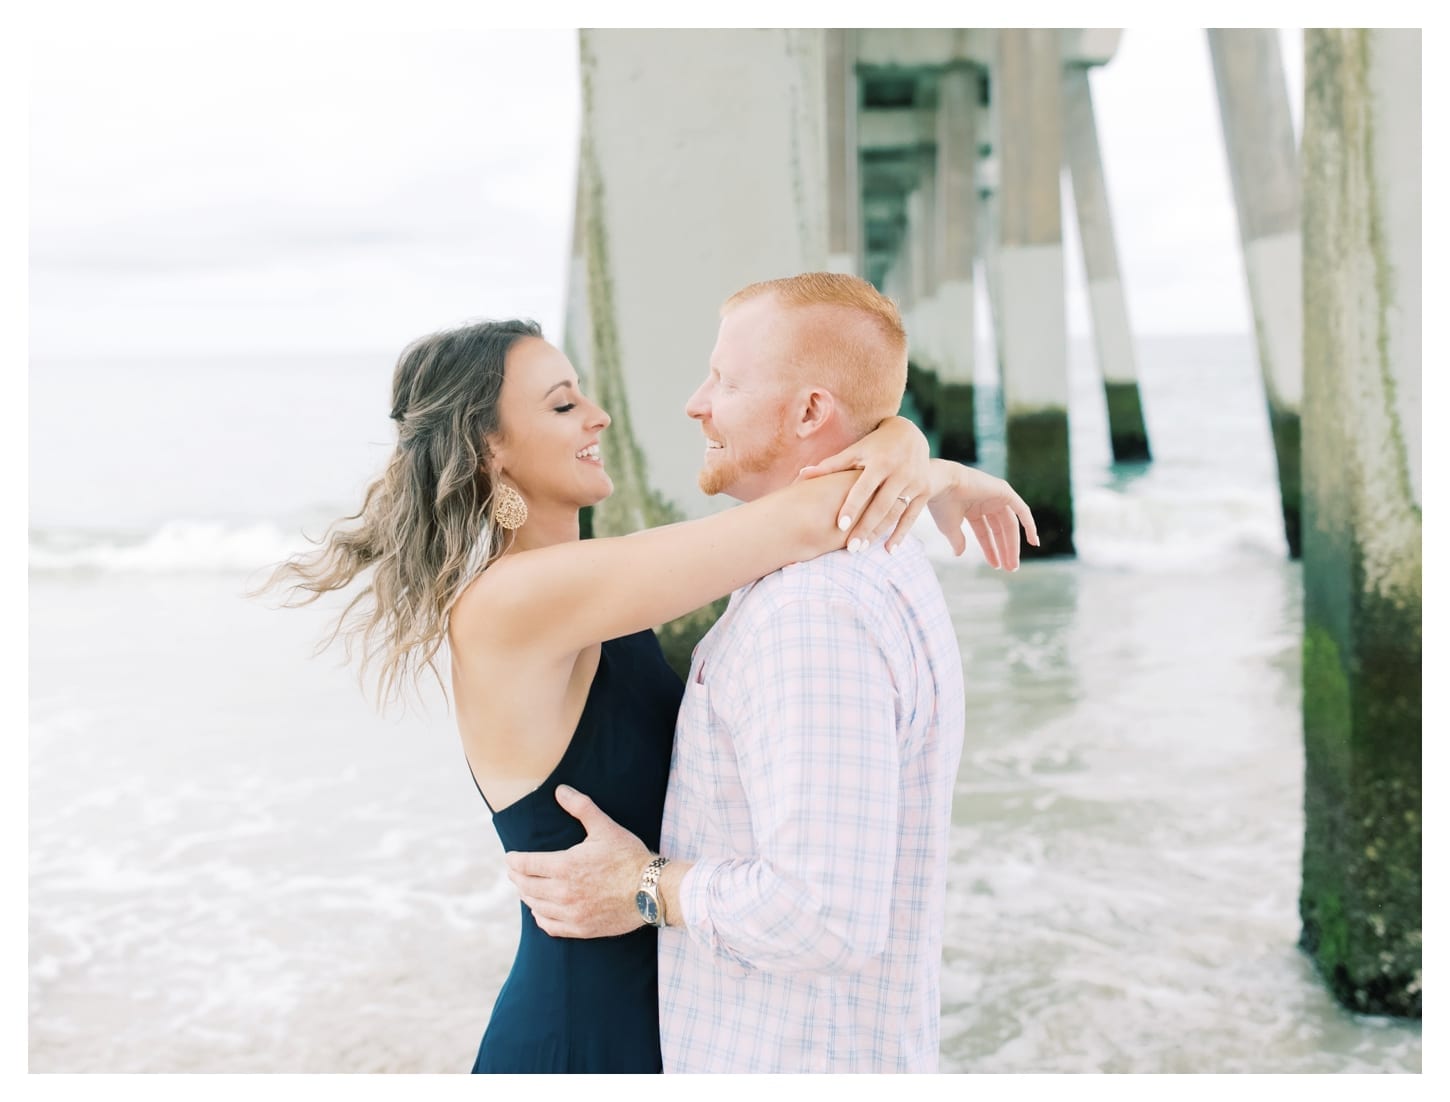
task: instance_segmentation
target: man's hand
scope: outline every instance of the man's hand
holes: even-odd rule
[[[973,468],[940,460],[933,460],[933,495],[928,504],[934,521],[951,543],[955,554],[961,555],[967,547],[962,525],[969,522],[990,566],[1015,571],[1020,563],[1019,522],[1030,544],[1041,546],[1030,508],[1007,482]]]
[[[638,838],[614,822],[585,795],[562,784],[556,790],[556,801],[584,825],[587,839],[569,849],[555,852],[509,852],[505,856],[510,878],[541,929],[552,937],[591,938],[623,934],[644,924],[634,902],[643,871],[654,855]]]

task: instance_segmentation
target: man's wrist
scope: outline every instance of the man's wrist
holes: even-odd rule
[[[663,869],[660,874],[658,889],[663,906],[667,926],[679,928],[686,925],[682,902],[682,886],[684,878],[694,866],[694,862],[671,860]]]
[[[667,908],[658,888],[658,880],[662,870],[668,866],[667,858],[657,855],[651,854],[648,861],[643,865],[636,880],[633,897],[635,907],[641,919],[645,924],[658,927],[664,925],[668,914]]]
[[[660,855],[650,854],[649,859],[641,865],[631,888],[631,898],[643,923],[653,925],[647,912],[648,904],[643,901],[646,887],[646,875],[656,862],[662,862],[652,885],[652,896],[658,908],[661,926],[682,927],[686,924],[682,912],[682,886],[685,875],[695,866],[693,861],[678,861],[664,858]]]

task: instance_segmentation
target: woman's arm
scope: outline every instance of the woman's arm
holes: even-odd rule
[[[791,562],[802,561],[847,545],[847,535],[834,519],[856,479],[855,473],[843,473],[802,481],[722,513],[617,537],[582,540],[524,552],[499,560],[466,589],[451,614],[459,643],[475,639],[493,649],[524,648],[563,655],[588,645],[658,625],[704,605]]]
[[[848,450],[859,472],[799,481],[754,501],[711,516],[615,538],[593,539],[537,549],[499,560],[465,590],[451,613],[452,634],[465,645],[472,639],[490,649],[526,647],[564,655],[588,645],[663,623],[700,607],[783,566],[847,546],[853,550],[899,522],[915,519],[941,476],[933,471],[926,439],[912,421],[892,416]]]
[[[873,432],[833,455],[801,470],[799,478],[813,478],[838,471],[859,470],[861,474],[840,509],[838,521],[843,530],[849,530],[849,539],[870,543],[890,532],[889,551],[907,535],[929,498],[927,488],[935,492],[943,477],[933,470],[928,441],[915,423],[897,415],[884,419]]]
[[[924,494],[905,476],[919,456],[929,456],[926,439],[909,420],[895,416],[884,421],[877,431],[801,472],[803,480],[857,468],[862,472],[841,510],[842,527],[853,527],[850,535],[871,542],[887,532],[887,551],[893,551],[906,537],[923,508],[929,507],[936,525],[947,537],[958,556],[966,550],[962,526],[969,522],[990,566],[1016,571],[1020,556],[1019,524],[1032,545],[1040,545],[1031,509],[1007,482],[971,467],[945,460],[930,459],[929,492]]]
[[[1031,545],[1039,546],[1040,542],[1031,509],[1007,482],[976,469],[945,460],[933,459],[929,507],[937,527],[946,535],[958,556],[966,550],[963,523],[970,524],[990,566],[1016,571],[1020,560],[1019,524]]]

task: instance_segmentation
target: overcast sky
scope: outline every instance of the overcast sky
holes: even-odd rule
[[[41,38],[32,49],[30,184],[31,356],[396,349],[421,332],[474,316],[534,315],[556,336],[562,316],[579,118],[575,32],[479,31],[273,36],[208,34],[186,46]],[[1092,77],[1131,322],[1140,333],[1249,332],[1244,279],[1205,34],[1198,29],[1127,30],[1116,60]],[[1074,332],[1087,333],[1081,261],[1068,219],[1069,320]],[[1302,104],[1302,49],[1299,31],[1281,33],[1296,128]]]

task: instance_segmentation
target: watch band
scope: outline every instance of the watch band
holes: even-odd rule
[[[651,889],[656,889],[660,872],[669,860],[661,856],[656,856],[646,867],[642,875],[641,886]]]
[[[657,889],[660,872],[669,860],[661,856],[655,856],[643,870],[639,891],[637,895],[637,904],[643,917],[648,924],[660,927],[666,925],[664,902]],[[655,913],[651,914],[648,906],[651,902]]]

